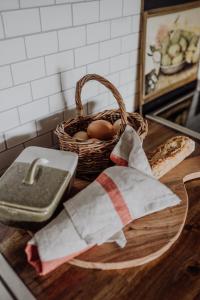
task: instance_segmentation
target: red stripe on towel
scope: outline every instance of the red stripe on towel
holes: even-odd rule
[[[123,224],[124,225],[125,225],[132,221],[132,218],[129,210],[126,204],[120,191],[115,183],[107,174],[103,173],[95,180],[106,190],[106,191],[108,194],[114,206],[114,207],[118,214]]]
[[[127,167],[128,165],[128,161],[112,153],[111,152],[110,158],[114,163],[120,166],[124,166]]]
[[[33,244],[30,244],[28,243],[25,249],[25,250],[27,257],[28,262],[34,267],[39,274],[40,275],[45,275],[50,272],[52,271],[64,263],[65,263],[74,258],[93,247],[93,245],[87,247],[81,251],[73,253],[73,254],[60,258],[47,261],[41,261],[39,256],[37,246]]]

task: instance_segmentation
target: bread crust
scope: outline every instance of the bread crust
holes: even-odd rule
[[[149,163],[150,163],[152,170],[153,175],[157,178],[160,178],[173,168],[176,166],[188,156],[195,150],[195,142],[188,137],[184,136],[177,136],[172,138],[171,138],[164,143],[159,146],[152,152],[148,154]]]

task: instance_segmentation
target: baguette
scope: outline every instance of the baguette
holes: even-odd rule
[[[158,179],[160,178],[173,168],[176,166],[187,157],[195,150],[195,142],[189,138],[185,136],[177,136],[172,138],[171,138],[164,143],[159,146],[152,152],[147,155],[149,160],[150,166],[151,166],[153,175]]]

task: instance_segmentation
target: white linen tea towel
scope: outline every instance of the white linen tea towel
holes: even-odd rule
[[[118,143],[111,154],[111,158],[117,165],[107,169],[100,174],[96,180],[72,198],[64,203],[64,210],[51,222],[37,233],[28,243],[25,250],[29,261],[41,275],[46,274],[65,262],[66,262],[93,247],[109,241],[116,241],[122,248],[127,242],[122,230],[124,226],[136,219],[152,213],[180,203],[180,199],[169,189],[158,181],[152,176],[151,169],[143,149],[142,144],[137,134],[133,128],[128,125],[127,126]]]

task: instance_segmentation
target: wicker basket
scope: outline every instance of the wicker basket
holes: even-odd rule
[[[122,97],[119,92],[113,84],[101,76],[94,74],[88,74],[78,81],[76,87],[76,94],[75,96],[76,108],[78,116],[74,119],[63,122],[57,126],[55,133],[58,137],[61,150],[76,152],[79,156],[79,161],[77,171],[77,176],[84,179],[89,179],[94,178],[103,170],[111,165],[110,154],[112,150],[117,142],[127,123],[131,124],[136,130],[142,141],[147,134],[148,128],[147,122],[137,113],[126,113],[125,106]],[[84,116],[83,107],[81,101],[81,92],[84,84],[91,80],[96,80],[102,84],[110,90],[117,101],[119,108],[118,110],[106,110],[102,112],[91,115]],[[122,124],[120,133],[111,140],[94,142],[88,141],[81,142],[73,139],[72,136],[77,132],[81,130],[87,130],[88,125],[93,121],[99,119],[109,120],[112,124],[121,117]]]

